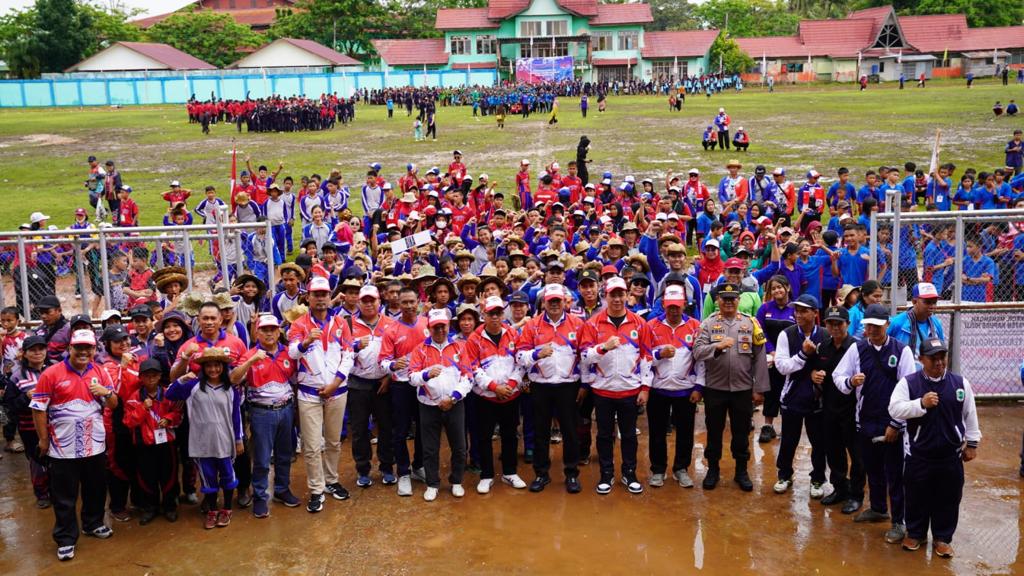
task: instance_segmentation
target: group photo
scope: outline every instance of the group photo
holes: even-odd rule
[[[8,574],[147,573],[379,573],[862,573],[1011,574],[1024,570],[1024,351],[1024,125],[1016,104],[1024,95],[1024,8],[996,17],[869,2],[822,7],[766,0],[708,0],[672,8],[663,0],[617,3],[596,0],[296,2],[129,2],[113,7],[71,0],[39,0],[1,9],[0,31],[23,33],[33,52],[0,36],[0,169],[7,190],[0,216],[0,426],[0,570]],[[217,53],[188,38],[196,30],[225,35]],[[111,40],[73,45],[70,22]],[[66,33],[66,42],[28,32],[26,25]],[[957,33],[940,42],[931,31],[941,25]]]

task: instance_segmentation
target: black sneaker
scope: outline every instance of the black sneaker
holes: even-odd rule
[[[596,492],[601,495],[605,495],[609,494],[612,490],[612,486],[614,481],[614,477],[610,475],[602,474],[598,483],[595,488]]]
[[[774,427],[766,424],[762,426],[758,439],[758,443],[767,443],[772,441],[772,439],[776,437],[776,433]]]
[[[746,469],[737,470],[735,475],[734,480],[744,492],[751,492],[753,489],[753,485],[748,473]]]
[[[820,501],[821,504],[825,506],[829,506],[842,503],[848,499],[848,495],[844,492],[839,490],[835,490],[827,495],[823,497]]]
[[[324,494],[311,494],[308,501],[307,506],[307,511],[310,513],[317,513],[323,510],[324,504]]]
[[[273,497],[273,501],[281,503],[288,507],[298,507],[301,501],[289,490],[286,491],[275,493]]]
[[[325,485],[325,489],[331,496],[337,500],[347,500],[349,497],[349,492],[339,483]]]
[[[703,490],[713,490],[718,484],[720,477],[720,470],[717,468],[709,468],[707,471],[702,483]]]
[[[627,475],[623,475],[621,480],[631,494],[641,494],[643,491],[643,486],[636,477],[634,473]]]
[[[551,481],[549,476],[543,475],[545,476],[537,476],[530,485],[528,490],[531,492],[538,493],[544,490],[544,489]]]
[[[138,523],[142,526],[148,525],[150,523],[158,516],[155,510],[144,511]]]
[[[573,476],[566,479],[566,491],[570,494],[576,494],[581,492],[581,485],[578,477]]]

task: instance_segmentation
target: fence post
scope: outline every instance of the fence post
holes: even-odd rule
[[[166,238],[165,234],[160,234],[156,239],[154,253],[156,258],[156,262],[159,266],[160,269],[166,266],[166,262],[164,258],[163,251],[163,238]],[[158,267],[154,266],[155,270]]]
[[[961,354],[962,322],[963,311],[959,309],[954,309],[950,324],[952,335],[949,356],[949,364],[951,369],[958,370],[960,366]],[[961,304],[964,249],[956,249],[954,259],[954,287],[952,297],[952,302],[957,305]],[[960,214],[956,213],[954,245],[963,247],[964,237],[964,222]]]
[[[870,221],[869,236],[872,249],[869,250],[869,262],[868,279],[878,279],[878,264],[876,247],[878,240],[878,213],[876,209],[870,216]]]
[[[223,284],[225,289],[230,291],[231,283],[229,276],[228,260],[226,250],[226,239],[224,225],[224,221],[227,217],[228,210],[227,206],[217,208],[217,215],[216,220],[219,252],[219,257],[223,279]]]
[[[112,309],[113,305],[111,298],[109,272],[109,267],[107,249],[107,239],[104,230],[100,227],[99,232],[100,260],[101,264],[100,273],[102,277],[105,302],[106,309]]]
[[[893,214],[891,229],[892,249],[889,265],[890,277],[890,316],[895,316],[898,312],[898,304],[905,303],[905,297],[897,299],[900,288],[899,283],[899,258],[901,246],[900,240],[901,234],[900,226],[901,206],[901,198],[895,190],[886,190],[887,204]]]
[[[31,308],[28,277],[28,271],[26,255],[25,241],[24,236],[18,236],[17,243],[18,258],[20,263],[19,270],[22,299],[22,312],[23,316],[26,320],[31,318]]]
[[[268,264],[267,269],[267,282],[268,296],[273,296],[276,283],[275,274],[276,265],[274,255],[274,241],[272,231],[272,227],[269,220],[265,221],[266,231],[266,256]]]
[[[81,249],[81,243],[77,241],[73,243],[75,258],[75,264],[78,286],[80,294],[83,314],[88,314],[89,310],[89,288],[86,284],[88,279]]]
[[[182,264],[186,269],[188,284],[190,290],[196,290],[197,288],[193,283],[194,278],[193,263],[191,244],[188,231],[183,229],[182,240],[184,248],[183,262]]]

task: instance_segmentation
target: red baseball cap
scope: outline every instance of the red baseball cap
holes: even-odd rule
[[[724,264],[724,269],[730,269],[730,268],[743,270],[746,266],[744,262],[740,259],[736,257],[728,258]]]

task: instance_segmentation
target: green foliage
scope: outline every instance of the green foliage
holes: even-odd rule
[[[383,4],[374,1],[360,0],[302,0],[296,3],[294,10],[282,11],[268,33],[271,38],[291,37],[311,39],[343,53],[355,56],[367,54],[372,51],[371,38],[380,38],[387,37],[387,33],[381,33],[392,25],[388,20],[388,12]]]
[[[920,0],[912,10],[912,14],[956,14],[961,13],[966,15],[969,26],[974,27],[1021,25],[1024,20],[1024,2],[1016,1],[1007,2],[1003,0]]]
[[[728,73],[745,73],[754,66],[754,60],[740,48],[740,47],[727,33],[723,32],[714,41],[710,49],[710,70],[717,73],[720,61],[722,71]]]
[[[688,2],[676,0],[648,0],[654,21],[646,28],[653,31],[674,30],[689,30],[698,29],[700,22],[695,12],[695,5]]]
[[[790,12],[784,4],[771,0],[707,0],[706,2],[695,7],[693,12],[706,28],[716,28],[729,31],[734,37],[751,37],[785,35],[790,35],[796,32],[800,17]]]
[[[191,11],[174,14],[151,27],[147,32],[147,39],[153,42],[165,43],[218,67],[224,67],[236,61],[242,56],[240,49],[247,47],[256,47],[265,43],[265,39],[247,26],[237,23],[230,15],[206,10]]]

